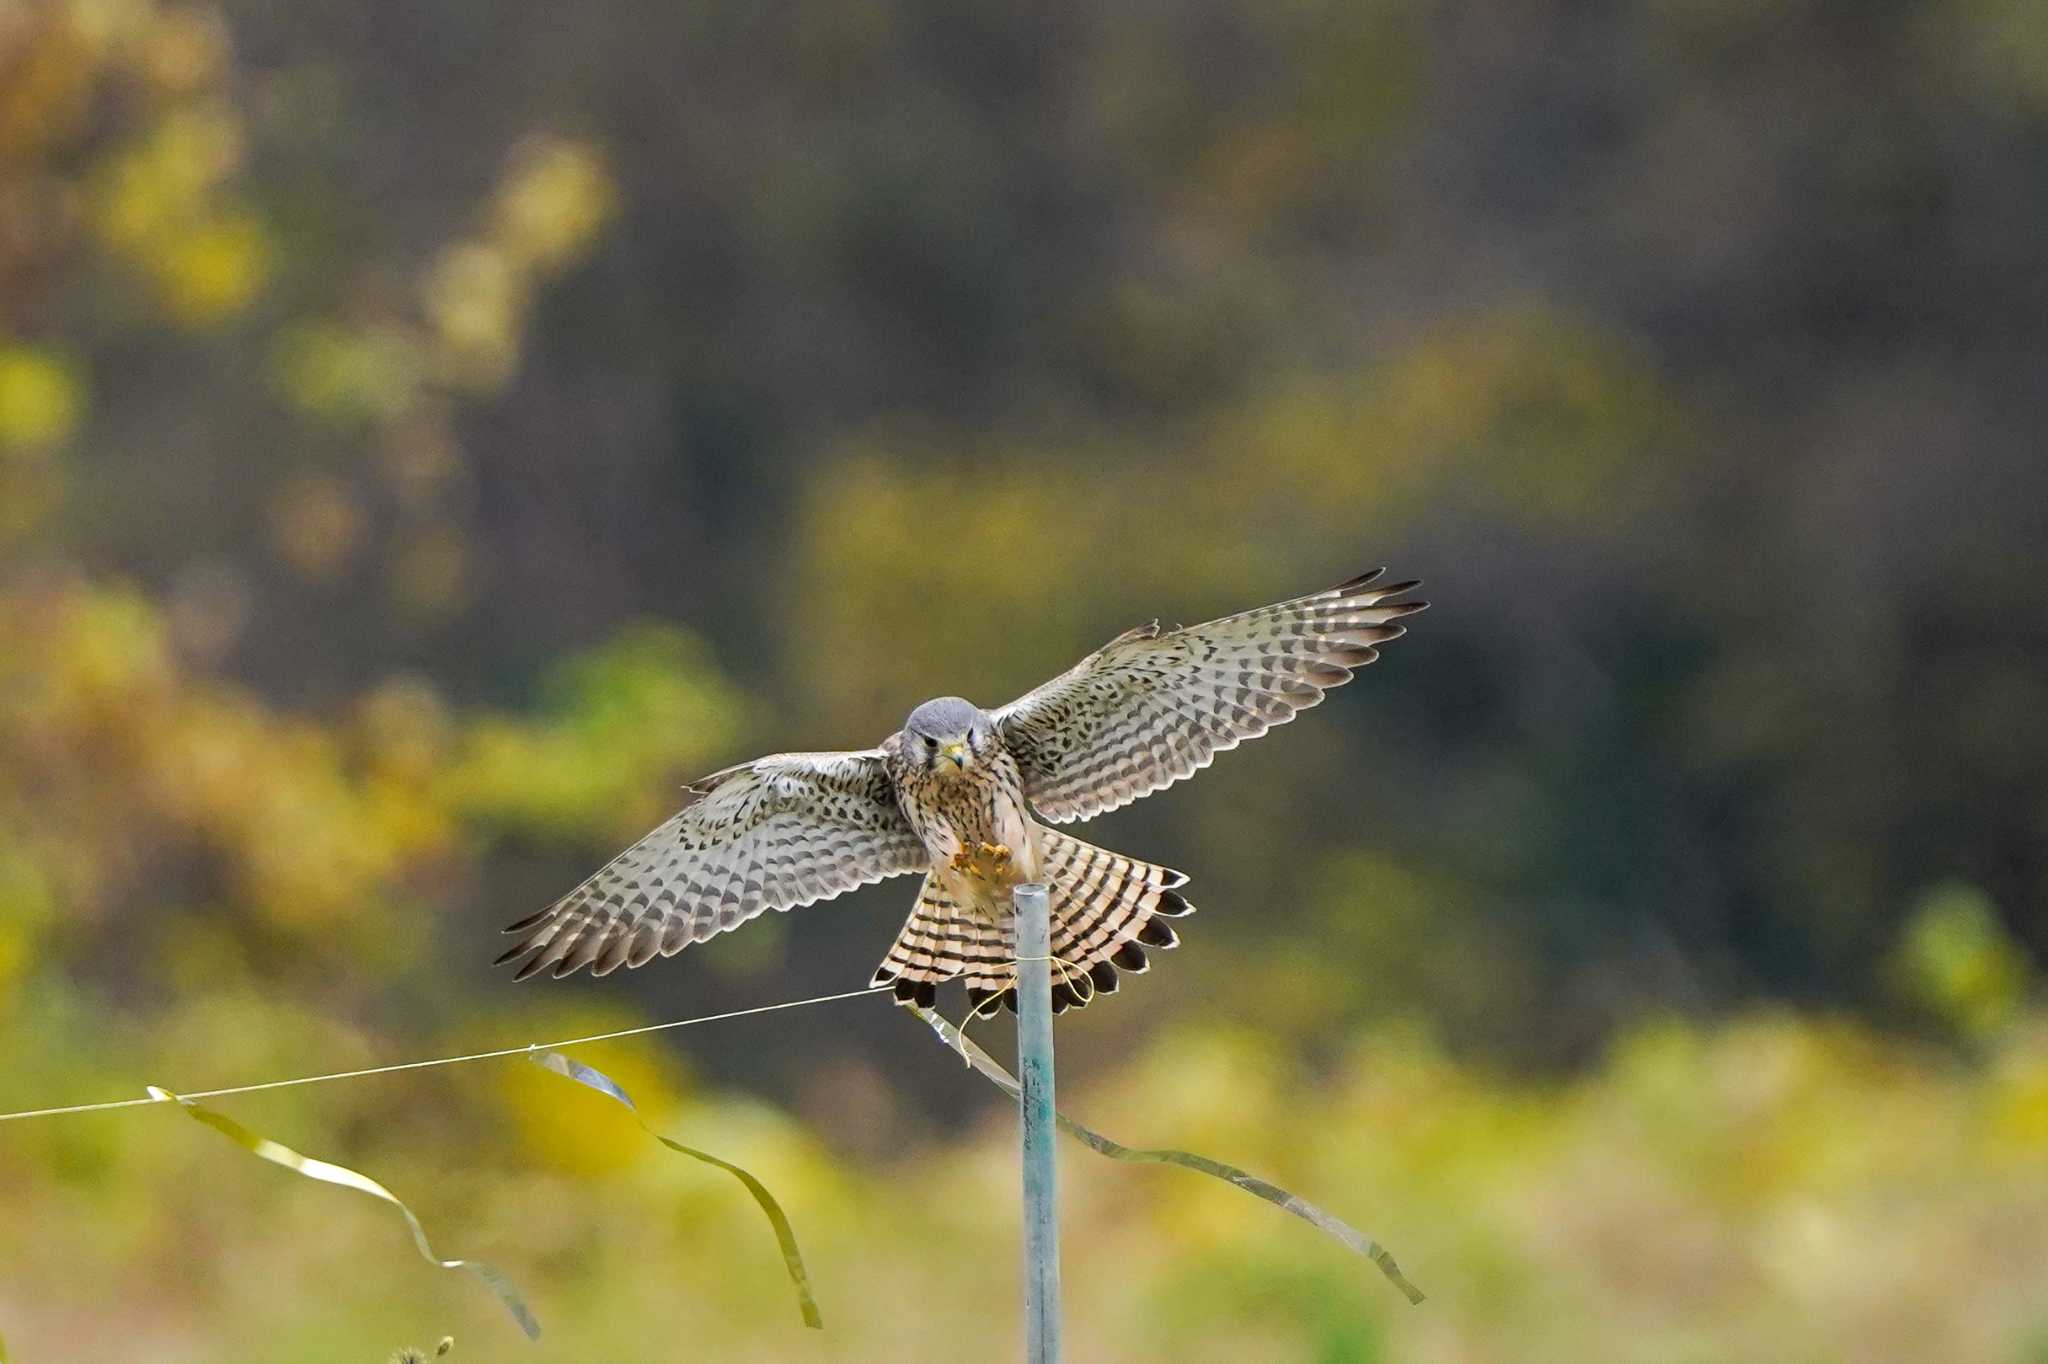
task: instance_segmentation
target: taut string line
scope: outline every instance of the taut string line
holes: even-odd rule
[[[569,1047],[861,997],[891,989],[884,985],[806,999],[781,1002],[715,1014],[640,1026],[576,1038],[487,1051],[199,1091],[181,1091],[174,1097],[168,1094],[84,1104],[0,1113],[0,1122],[6,1122],[153,1105],[175,1101],[207,1099],[481,1061]]]

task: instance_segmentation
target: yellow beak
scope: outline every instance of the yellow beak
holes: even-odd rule
[[[966,743],[962,741],[945,745],[940,751],[940,756],[951,760],[957,769],[964,769],[967,761],[968,751]]]

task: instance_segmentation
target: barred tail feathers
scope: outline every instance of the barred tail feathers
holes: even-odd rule
[[[1140,974],[1149,968],[1144,947],[1172,948],[1179,939],[1165,919],[1184,916],[1194,909],[1178,891],[1189,879],[1177,870],[1105,850],[1062,832],[1047,830],[1042,836],[1046,880],[1051,886],[1053,978],[1055,1011],[1085,1005],[1095,993],[1112,993],[1118,988],[1118,971]],[[970,998],[976,986],[992,990],[997,983],[969,980]],[[1011,971],[1000,984],[1006,991],[1015,981]]]
[[[961,905],[933,872],[926,873],[915,906],[871,981],[874,986],[892,983],[897,1000],[929,1008],[936,998],[936,984],[969,971],[986,972],[1008,962],[1013,955],[1009,926],[997,927]]]
[[[1044,876],[1051,888],[1053,1001],[1056,1012],[1085,1005],[1096,994],[1116,991],[1119,971],[1137,974],[1149,969],[1144,947],[1171,948],[1179,939],[1165,919],[1191,914],[1193,907],[1177,891],[1189,879],[1179,871],[1105,850],[1055,830],[1041,830]],[[875,985],[893,982],[898,999],[929,1006],[940,981],[964,976],[972,1006],[979,1012],[996,998],[1015,1010],[1014,929],[1008,915],[995,924],[961,904],[929,873],[916,905],[874,978]]]

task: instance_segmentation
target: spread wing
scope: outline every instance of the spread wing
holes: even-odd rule
[[[926,851],[899,807],[880,748],[868,751],[773,755],[723,770],[688,786],[691,802],[552,906],[507,928],[520,939],[495,964],[519,960],[518,980],[550,967],[558,978],[589,964],[598,976],[624,965],[635,967],[737,926],[763,912],[809,904],[889,876],[926,869]]]
[[[1007,746],[1020,765],[1027,794],[1042,818],[1058,823],[1082,820],[1120,807],[1207,767],[1215,755],[1294,717],[1378,657],[1377,646],[1405,633],[1396,619],[1423,609],[1427,603],[1388,601],[1420,583],[1373,586],[1384,570],[1376,570],[1326,591],[1189,627],[1162,631],[1156,622],[1127,631],[1065,673],[994,713]]]

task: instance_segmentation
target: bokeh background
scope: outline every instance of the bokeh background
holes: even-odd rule
[[[631,976],[516,986],[487,968],[502,923],[536,909],[673,807],[681,780],[764,749],[868,745],[928,694],[1007,700],[1139,619],[1199,620],[1391,564],[1437,604],[1355,687],[1205,776],[1092,826],[1090,838],[1188,869],[1201,914],[1157,971],[1060,1027],[1065,1106],[1125,1142],[1188,1146],[1292,1185],[1385,1240],[1432,1299],[1412,1310],[1366,1265],[1266,1206],[1183,1171],[1114,1167],[1070,1146],[1064,1163],[1070,1355],[1078,1360],[2048,1361],[2048,594],[2048,265],[2048,10],[2021,0],[994,4],[973,0],[646,4],[631,0],[0,0],[0,1109],[226,1084],[561,1036],[861,986],[909,904],[903,881],[764,922]],[[422,1266],[388,1208],[263,1167],[165,1109],[0,1125],[0,1327],[17,1359],[364,1361],[453,1334],[453,1359],[999,1360],[1017,1351],[1013,1128],[998,1096],[881,1000],[860,1000],[591,1049],[667,1132],[751,1166],[783,1197],[809,1258],[829,1330],[802,1331],[760,1216],[729,1178],[662,1151],[603,1100],[516,1061],[228,1100],[244,1122],[392,1184],[449,1253],[495,1259],[548,1324],[530,1347],[475,1284]]]

